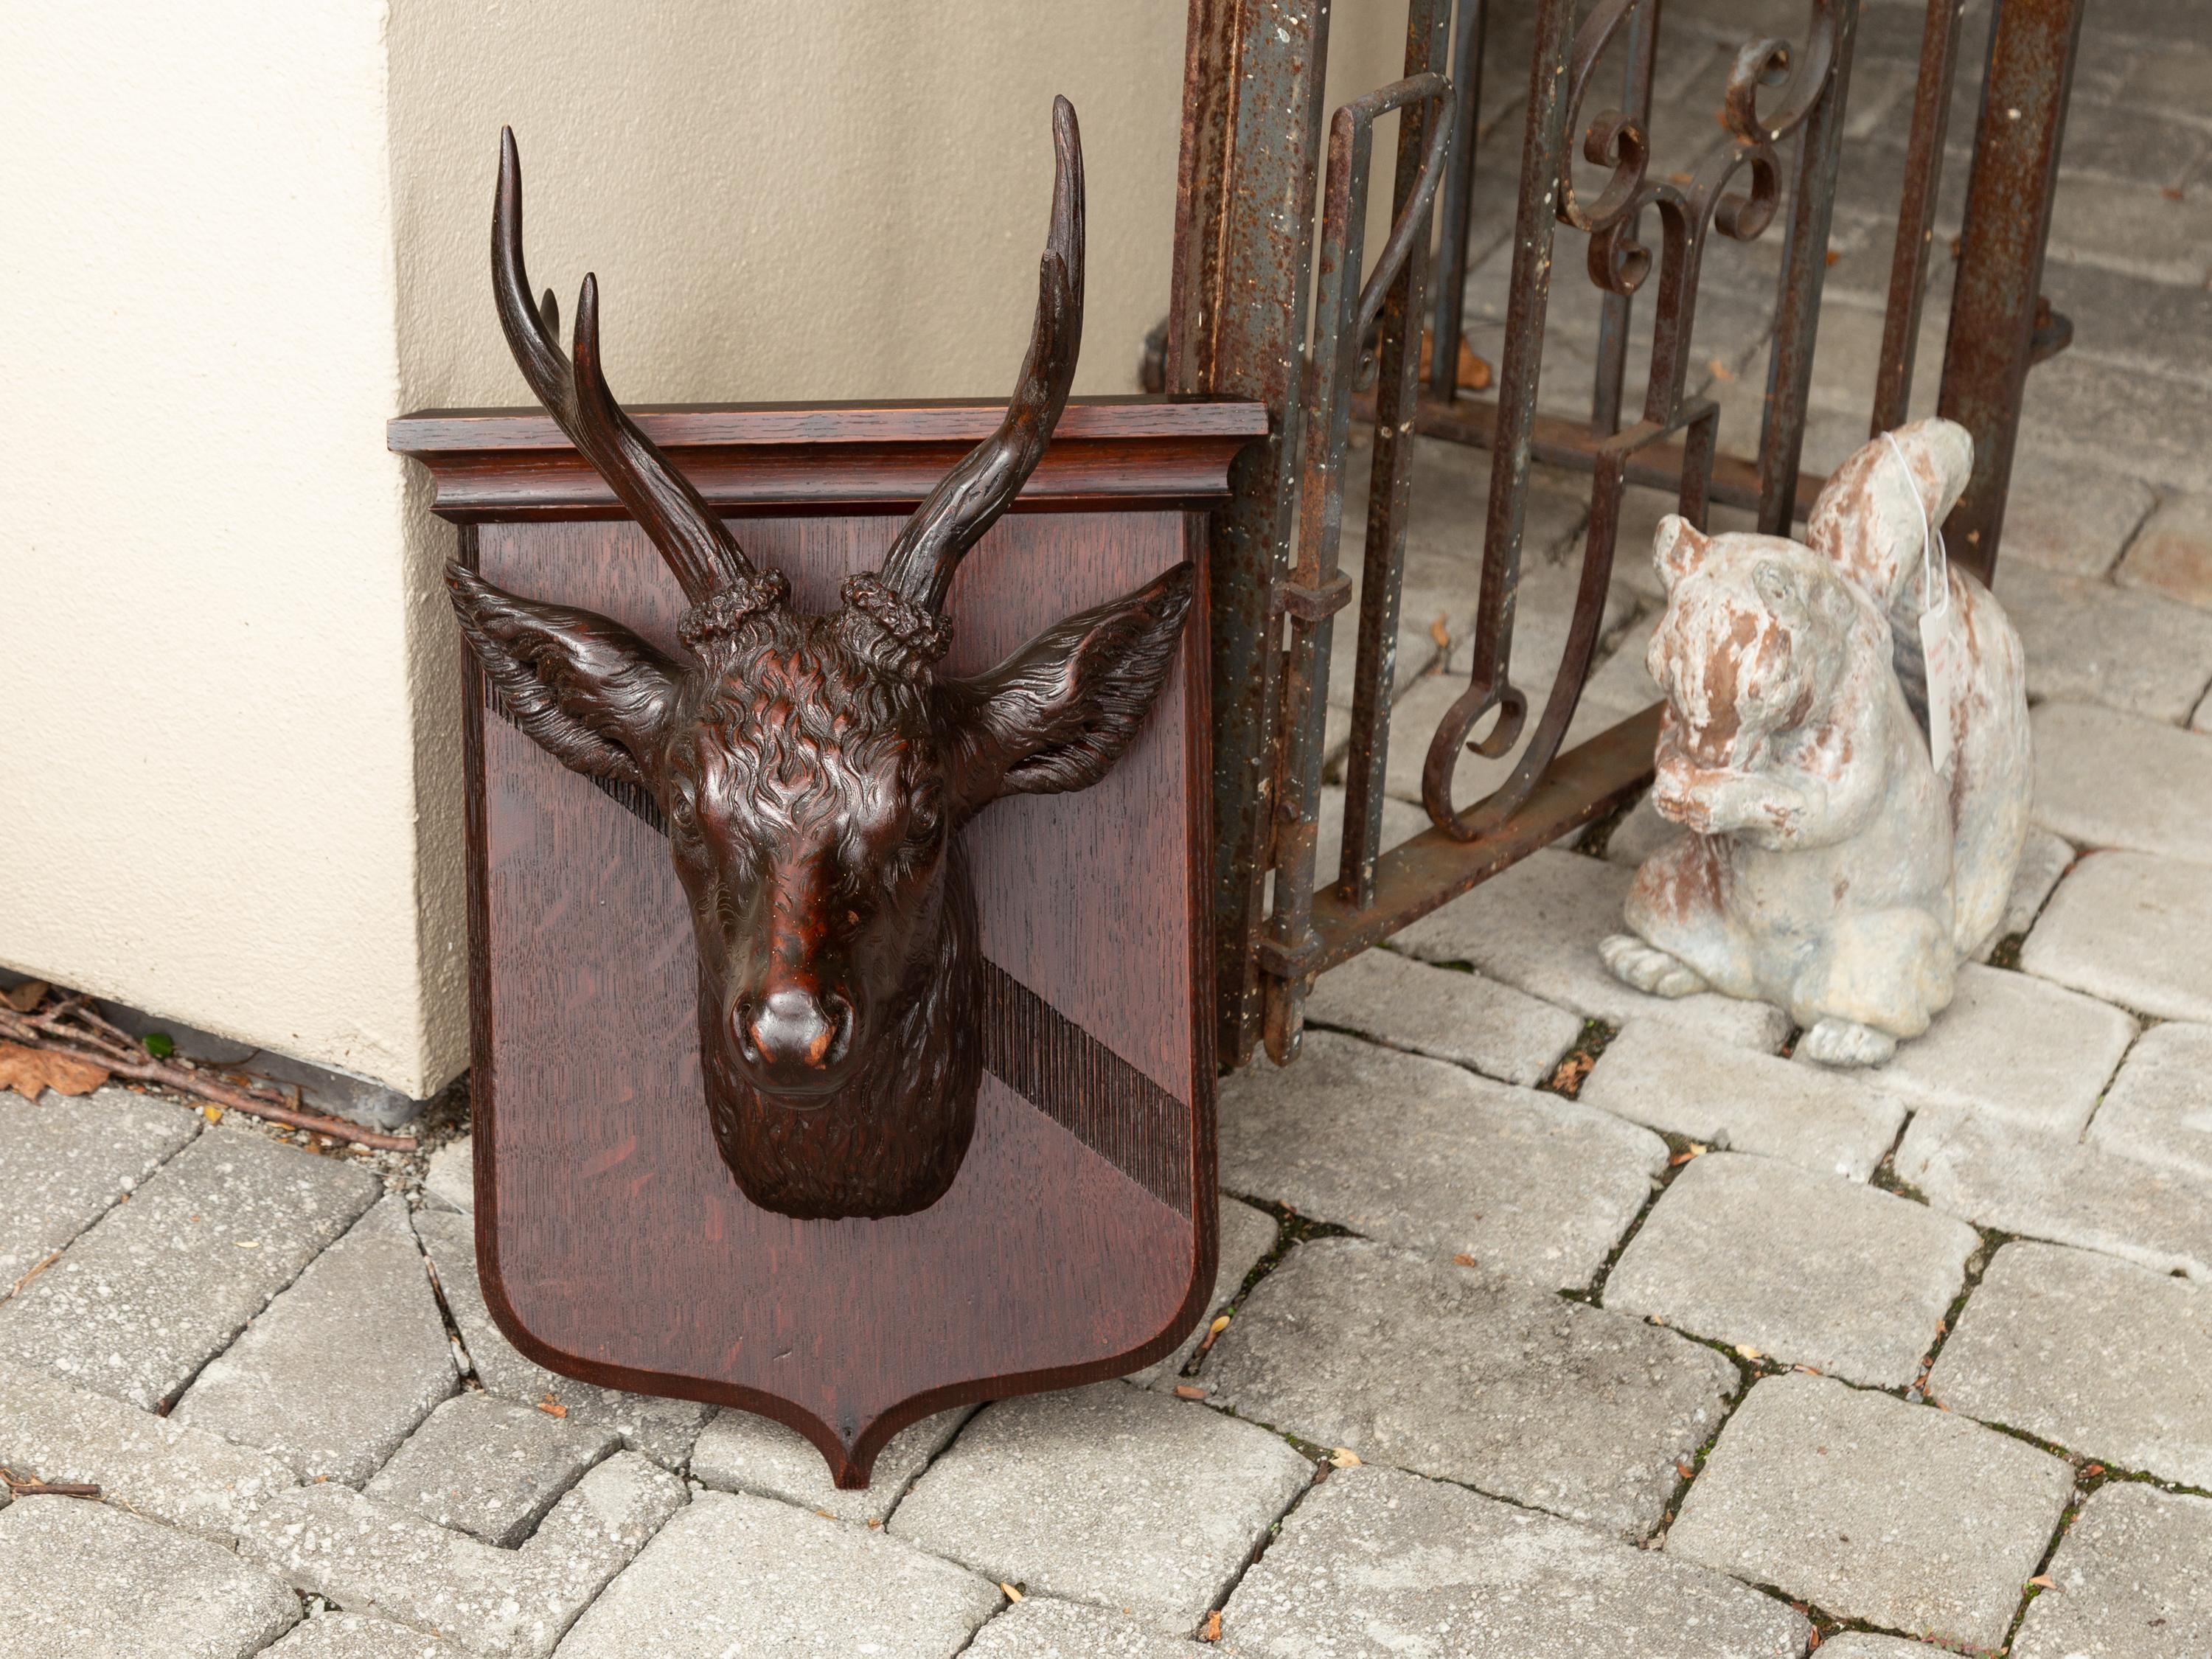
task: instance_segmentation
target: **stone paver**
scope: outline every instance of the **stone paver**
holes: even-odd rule
[[[296,1599],[275,1575],[215,1544],[132,1517],[108,1504],[55,1498],[15,1502],[0,1512],[0,1649],[11,1659],[241,1659],[264,1647],[295,1622],[301,1613]]]
[[[307,1620],[264,1654],[266,1659],[458,1659],[461,1650],[435,1637],[380,1618],[357,1613],[331,1612]]]
[[[1515,1281],[1358,1240],[1327,1237],[1299,1246],[1261,1284],[1218,1341],[1201,1373],[1214,1402],[1321,1445],[1349,1448],[1364,1460],[1445,1478],[1639,1540],[1657,1526],[1678,1482],[1677,1466],[1711,1437],[1739,1383],[1735,1367],[1709,1349],[1642,1322],[1552,1296]]]
[[[2121,850],[2089,854],[2064,878],[2021,949],[2023,969],[2114,1003],[2165,1018],[2212,1022],[2212,867]]]
[[[1328,1033],[1310,1033],[1297,1064],[1280,1070],[1261,1064],[1223,1081],[1220,1095],[1221,1175],[1224,1186],[1396,1243],[1443,1255],[1470,1254],[1489,1267],[1551,1287],[1583,1286],[1644,1204],[1668,1152],[1656,1135],[1579,1103],[1482,1079],[1458,1067]]]
[[[246,1516],[294,1483],[289,1469],[268,1454],[231,1443],[212,1433],[166,1419],[0,1357],[0,1466],[24,1477],[99,1485],[106,1498],[141,1516],[228,1546],[236,1537]]]
[[[425,1206],[467,1213],[473,1212],[472,1136],[464,1136],[438,1149],[429,1158],[422,1188]]]
[[[1201,1659],[1212,1650],[1194,1642],[1164,1635],[1111,1612],[1079,1603],[1033,1595],[1013,1606],[985,1626],[964,1653],[966,1659]]]
[[[889,1659],[946,1659],[961,1650],[1003,1598],[994,1584],[875,1530],[849,1527],[754,1495],[702,1493],[664,1528],[642,1554],[586,1612],[559,1649],[561,1659],[630,1659],[648,1652],[657,1659],[813,1659],[827,1655],[872,1654]]]
[[[1604,1291],[1607,1308],[1659,1318],[1679,1328],[1860,1382],[1900,1387],[1914,1380],[1979,1241],[1972,1227],[1871,1186],[1807,1172],[1770,1158],[1711,1152],[1684,1167],[1617,1262]]]
[[[723,1410],[706,1426],[693,1450],[690,1470],[692,1479],[719,1490],[756,1493],[783,1500],[839,1520],[866,1522],[884,1521],[929,1462],[947,1444],[975,1408],[963,1406],[930,1416],[900,1431],[877,1456],[867,1488],[859,1491],[841,1490],[833,1486],[822,1453],[797,1431],[771,1419],[732,1409]]]
[[[46,1091],[33,1102],[10,1090],[0,1089],[0,1188],[9,1197],[0,1213],[0,1297],[4,1297],[17,1281],[88,1227],[197,1133],[204,1121],[186,1108],[106,1087],[75,1099]]]
[[[457,1367],[403,1198],[383,1199],[255,1318],[233,1346],[210,1362],[174,1407],[173,1419],[272,1452],[304,1480],[331,1479],[357,1486],[386,1461],[416,1424],[459,1385]]]
[[[1966,963],[1959,970],[1954,1000],[1922,1036],[1899,1043],[1892,1060],[1859,1073],[1866,1084],[1914,1104],[1962,1107],[2055,1133],[2076,1133],[2086,1125],[2139,1029],[2135,1020],[2112,1006],[2023,974]]]
[[[1318,977],[1305,1009],[1309,1024],[1347,1030],[1395,1046],[1454,1062],[1504,1081],[1530,1085],[1543,1080],[1583,1031],[1582,1018],[1479,973],[1438,968],[1388,950],[1370,950]]]
[[[1854,1074],[1836,1073],[1713,1042],[1662,1023],[1639,1018],[1626,1024],[1598,1059],[1578,1094],[1583,1102],[1652,1127],[1715,1146],[1780,1158],[1813,1170],[1866,1181],[1893,1144],[1906,1116],[1902,1102]]]
[[[2154,594],[2052,574],[2035,564],[2000,558],[1994,591],[2024,642],[2029,695],[2036,699],[2096,702],[2172,725],[2186,720],[2212,669],[2212,616]]]
[[[220,1127],[204,1131],[143,1183],[131,1202],[108,1213],[23,1291],[0,1307],[0,1350],[143,1407],[170,1404],[206,1362],[378,1196],[379,1182],[368,1170],[298,1150],[243,1128]]]
[[[1116,1382],[1066,1393],[1011,1400],[985,1408],[925,1474],[894,1513],[888,1530],[932,1553],[963,1563],[998,1582],[1116,1608],[1161,1629],[1188,1635],[1235,1578],[1272,1523],[1310,1481],[1311,1466],[1275,1434],[1200,1406]]]
[[[592,1467],[621,1443],[611,1427],[580,1425],[485,1393],[471,1392],[449,1400],[434,1410],[364,1489],[367,1496],[505,1548],[520,1546],[555,1503]]]
[[[2165,1493],[2133,1483],[2112,1482],[2087,1498],[2048,1570],[2057,1589],[2033,1601],[2012,1650],[2014,1659],[2177,1659],[2212,1650],[2212,1500]]]
[[[2212,1486],[2212,1292],[2170,1276],[2083,1251],[2032,1242],[2004,1246],[1969,1301],[1929,1379],[1929,1394],[1958,1412],[2021,1430],[2087,1457],[2200,1488]]]
[[[2179,492],[2164,501],[2141,527],[2114,575],[2122,585],[2143,588],[2179,602],[2212,611],[2212,495]]]
[[[2001,943],[2029,931],[2057,883],[2077,856],[2075,848],[2061,836],[2032,823],[2027,831],[2005,910],[1996,932],[1984,949],[1984,961]]]
[[[1234,1300],[1254,1267],[1275,1247],[1279,1230],[1274,1216],[1224,1195],[1219,1200],[1219,1234],[1217,1274],[1206,1315],[1168,1357],[1129,1376],[1129,1381],[1170,1389],[1178,1384],[1182,1370],[1206,1334],[1212,1318]]]
[[[2095,1146],[2212,1182],[2212,1027],[2171,1021],[2145,1033],[2127,1056],[2090,1126],[2087,1139]]]
[[[1634,870],[1650,856],[1687,832],[1680,825],[1668,822],[1658,814],[1648,790],[1608,832],[1602,854],[1607,861]]]
[[[1943,1659],[1948,1650],[1906,1639],[1859,1632],[1845,1632],[1821,1644],[1820,1652],[1824,1659]],[[2010,542],[2008,535],[2007,553],[2010,553]]]
[[[2212,798],[2212,739],[2166,725],[2093,706],[2075,703],[2045,703],[2032,716],[2035,772],[2033,810],[2037,821],[2080,845],[2131,850],[2212,864],[2212,824],[2202,805]]]
[[[2155,503],[2154,493],[2142,483],[2104,471],[2045,465],[2016,469],[2008,491],[2001,561],[2023,560],[2064,574],[2097,578],[2110,570]]]
[[[1581,1015],[1620,1024],[1641,1015],[1690,1026],[1717,1040],[1772,1052],[1787,1036],[1791,1022],[1781,1009],[1707,993],[1676,1000],[1646,995],[1615,980],[1597,954],[1604,937],[1622,930],[1622,907],[1634,872],[1576,853],[1546,848],[1399,933],[1395,948],[1432,963],[1465,963],[1492,977]]]
[[[1952,1109],[1929,1108],[1917,1115],[1899,1149],[1894,1165],[1899,1177],[1920,1189],[1934,1205],[1984,1227],[2100,1251],[2160,1271],[2181,1271],[2199,1280],[2212,1279],[2212,1183],[2135,1161],[2069,1138],[2044,1134]]]
[[[2061,1460],[1959,1417],[1820,1377],[1794,1375],[1759,1381],[1730,1420],[1685,1500],[1665,1546],[1669,1554],[1778,1588],[1834,1614],[1938,1641],[1992,1649],[2002,1644],[2028,1577],[2036,1571],[2072,1489],[2072,1468]]]
[[[425,1211],[415,1217],[416,1231],[437,1272],[439,1286],[478,1378],[489,1392],[534,1407],[549,1396],[580,1425],[607,1425],[621,1434],[626,1445],[670,1468],[682,1468],[711,1408],[696,1402],[635,1394],[597,1386],[558,1375],[526,1358],[498,1330],[483,1298],[477,1266],[471,1215]]]
[[[334,1482],[297,1488],[265,1507],[251,1522],[241,1549],[271,1563],[295,1585],[353,1611],[376,1613],[412,1626],[434,1631],[486,1659],[547,1655],[580,1612],[684,1503],[680,1480],[635,1453],[621,1452],[593,1468],[554,1508],[526,1545],[509,1552],[441,1528]]]
[[[1362,1467],[1337,1471],[1284,1522],[1281,1535],[1241,1581],[1223,1613],[1221,1653],[1287,1659],[1580,1659],[1634,1655],[1636,1659],[1794,1659],[1804,1651],[1808,1625],[1790,1607],[1723,1577],[1606,1538],[1585,1528],[1395,1470]]]

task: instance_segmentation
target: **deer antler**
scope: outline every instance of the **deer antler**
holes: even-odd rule
[[[649,536],[695,608],[684,629],[685,637],[725,630],[750,612],[781,601],[788,588],[781,575],[757,574],[724,523],[686,478],[617,405],[601,371],[595,276],[583,281],[574,325],[574,360],[573,365],[556,343],[557,312],[550,289],[541,307],[533,301],[523,258],[520,157],[511,129],[503,129],[491,248],[495,297],[502,328],[516,362],[541,403]]]
[[[1054,101],[1055,179],[1048,246],[1041,261],[1039,303],[1032,337],[1018,383],[1000,428],[947,474],[905,526],[884,559],[878,580],[891,593],[933,615],[941,609],[960,559],[1009,506],[1040,460],[1067,398],[1080,343],[1083,297],[1085,206],[1080,141],[1074,109],[1063,95]]]

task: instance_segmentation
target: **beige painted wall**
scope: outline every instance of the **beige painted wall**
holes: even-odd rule
[[[626,400],[1004,394],[1023,347],[1049,186],[1048,100],[1065,89],[1082,112],[1091,185],[1090,319],[1080,391],[1129,390],[1140,335],[1165,307],[1184,11],[1182,1],[709,0],[324,0],[314,5],[25,3],[0,12],[0,132],[10,155],[11,236],[0,241],[0,380],[9,387],[0,543],[0,963],[425,1093],[465,1064],[454,642],[436,574],[452,533],[422,511],[419,483],[381,448],[383,420],[410,406],[524,401],[489,305],[485,246],[498,124],[515,125],[526,162],[532,273],[570,298],[585,268],[601,276],[611,378]]]

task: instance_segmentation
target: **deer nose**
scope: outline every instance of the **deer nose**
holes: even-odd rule
[[[748,1059],[755,1059],[770,1075],[799,1079],[825,1071],[843,1057],[852,1023],[850,1004],[833,992],[825,1001],[803,988],[784,987],[773,990],[757,1002],[739,1006],[738,1022]]]

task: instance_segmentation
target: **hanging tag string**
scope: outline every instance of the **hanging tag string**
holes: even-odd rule
[[[1889,447],[1905,473],[1923,524],[1923,614],[1940,616],[1948,609],[1949,599],[1948,576],[1948,551],[1940,532],[1933,527],[1926,503],[1894,431],[1884,434]]]

